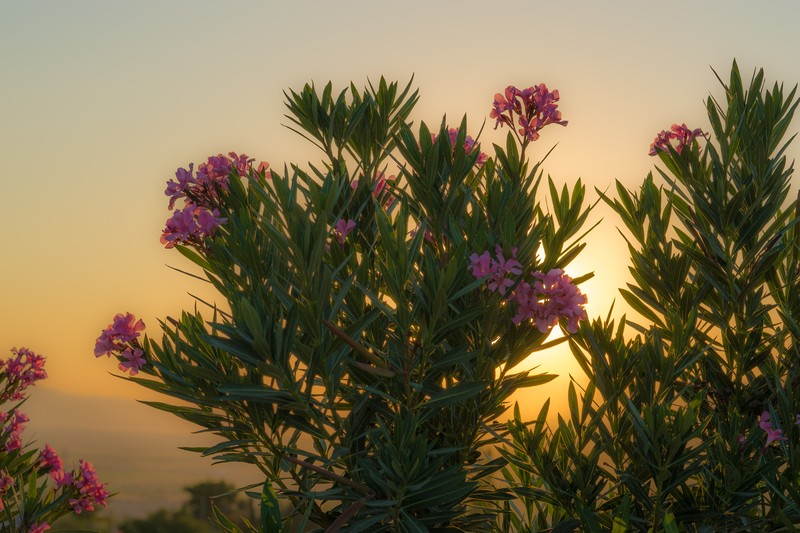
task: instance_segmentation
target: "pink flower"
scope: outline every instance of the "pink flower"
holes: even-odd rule
[[[100,483],[97,477],[95,469],[89,461],[80,460],[80,469],[78,478],[74,481],[81,497],[69,500],[69,504],[75,513],[78,514],[85,510],[90,511],[94,510],[94,504],[106,506],[109,494],[105,487],[105,483]]]
[[[109,356],[114,355],[120,359],[119,369],[124,372],[129,370],[131,376],[136,375],[146,361],[142,347],[138,339],[145,327],[144,323],[141,319],[137,320],[133,313],[115,315],[113,322],[102,332],[95,345],[95,356],[99,357],[103,355]]]
[[[252,171],[251,165],[254,160],[245,155],[238,155],[233,151],[226,156],[221,154],[208,157],[207,161],[199,165],[196,175],[193,174],[193,164],[189,164],[189,169],[179,168],[176,172],[177,181],[169,180],[165,194],[171,198],[168,207],[172,211],[177,200],[184,197],[185,201],[184,209],[178,209],[167,221],[161,237],[161,242],[168,248],[172,248],[177,243],[186,243],[197,246],[202,245],[206,236],[211,236],[217,227],[226,222],[226,218],[221,218],[219,209],[222,205],[224,195],[228,190],[230,173],[243,176]],[[258,168],[259,173],[267,171],[268,163],[261,162]]]
[[[186,196],[186,190],[193,185],[197,184],[193,174],[193,170],[194,164],[190,162],[188,170],[183,168],[178,168],[176,174],[177,182],[171,180],[167,182],[167,188],[164,193],[171,198],[168,207],[171,211],[172,210],[177,200]]]
[[[84,511],[95,511],[91,501],[87,498],[73,498],[68,501],[71,508],[75,513],[79,515]]]
[[[668,152],[671,145],[671,140],[676,139],[678,143],[675,149],[678,154],[682,152],[684,148],[689,147],[695,138],[704,136],[705,135],[700,128],[692,130],[687,127],[685,123],[681,125],[673,124],[669,131],[663,130],[657,135],[650,147],[649,155],[654,156],[660,151]]]
[[[220,217],[220,213],[218,209],[214,209],[210,212],[207,208],[201,207],[196,210],[198,231],[202,239],[206,236],[213,236],[216,229],[227,221],[227,219]]]
[[[517,114],[517,121],[520,127],[519,134],[523,136],[525,142],[534,141],[539,138],[539,130],[550,124],[568,125],[568,121],[563,121],[561,113],[557,108],[560,97],[558,90],[549,91],[544,83],[522,90],[512,86],[507,87],[504,95],[499,93],[495,95],[490,117],[496,119],[495,129],[499,126],[507,125],[512,126],[514,122],[514,115]]]
[[[487,285],[490,291],[496,291],[503,295],[505,295],[507,289],[514,284],[514,280],[506,277],[509,273],[513,276],[519,276],[522,271],[522,266],[516,259],[516,254],[517,248],[512,248],[512,257],[506,260],[503,255],[502,248],[498,244],[495,251],[496,259],[492,259],[488,251],[484,251],[479,257],[475,252],[470,257],[472,272],[476,278],[490,276]]]
[[[494,272],[492,265],[491,257],[489,251],[484,251],[479,257],[477,253],[473,253],[470,257],[472,273],[474,277],[481,278],[490,275]]]
[[[506,277],[507,273],[518,277],[522,271],[522,265],[516,259],[517,247],[512,248],[512,257],[507,260],[503,257],[502,249],[499,245],[495,247],[497,260],[493,262],[494,273],[489,282],[488,287],[490,291],[498,291],[501,295],[505,295],[506,290],[514,284],[514,280]]]
[[[737,442],[742,445],[743,445],[746,443],[746,439],[745,435],[741,434],[738,434],[737,437]]]
[[[356,228],[356,224],[354,220],[349,220],[339,219],[335,225],[334,236],[340,244],[344,244],[346,238],[349,233]]]
[[[50,445],[45,445],[44,449],[40,451],[39,461],[42,467],[48,470],[49,473],[63,470],[63,464],[60,458]]]
[[[187,203],[184,209],[175,211],[170,219],[167,220],[165,228],[162,233],[161,242],[167,248],[172,248],[176,243],[189,242],[192,238],[200,234],[200,232],[195,220],[194,212],[196,208],[195,204]]]
[[[199,206],[188,202],[182,210],[176,210],[167,222],[162,234],[161,241],[167,248],[171,248],[178,243],[192,244],[196,246],[202,245],[206,237],[212,237],[218,227],[228,221],[221,217],[218,209],[210,209],[204,206]]]
[[[552,269],[546,274],[537,271],[532,275],[536,280],[532,286],[526,283],[520,283],[511,298],[518,303],[517,313],[512,320],[516,325],[528,319],[533,319],[537,328],[544,333],[557,324],[559,319],[563,318],[567,320],[567,332],[572,333],[577,332],[578,322],[588,318],[583,305],[587,302],[587,298],[572,282],[571,278],[560,269]]]
[[[119,365],[119,369],[124,372],[129,371],[131,376],[136,375],[141,367],[147,363],[143,355],[143,349],[127,347],[120,355],[123,360]]]
[[[132,342],[140,336],[140,332],[144,330],[145,326],[142,320],[136,320],[135,316],[130,313],[115,315],[113,322],[106,329],[102,331],[100,337],[96,340],[95,349],[95,356],[99,357],[103,355],[111,356],[115,352],[119,352],[124,351],[125,345]]]
[[[5,373],[7,381],[5,392],[0,393],[0,402],[10,399],[13,400],[21,400],[24,396],[23,392],[28,386],[32,385],[36,382],[47,377],[46,371],[44,370],[45,358],[34,353],[32,350],[23,347],[19,349],[13,348],[10,350],[15,357],[0,361],[0,376]]]
[[[145,326],[141,318],[137,321],[135,316],[131,313],[121,314],[122,313],[115,315],[113,322],[110,326],[110,333],[115,336],[118,341],[124,343],[129,342],[140,336],[140,332],[144,330]]]
[[[38,522],[28,528],[28,533],[43,533],[52,527],[45,522],[38,523]]]
[[[271,179],[271,172],[269,169],[269,163],[267,162],[261,161],[258,166],[257,171],[258,174],[264,173],[266,179]]]
[[[764,446],[769,446],[772,442],[782,440],[788,440],[783,435],[783,430],[775,428],[770,420],[771,416],[769,412],[765,410],[760,416],[759,427],[767,433],[767,440]]]
[[[51,471],[50,475],[54,482],[57,488],[74,485],[75,481],[72,473],[61,470],[59,471]]]
[[[24,414],[15,410],[13,414],[7,413],[0,413],[0,422],[4,427],[0,433],[0,437],[4,437],[7,439],[4,447],[7,453],[21,448],[21,434],[24,429],[24,424],[28,422],[29,418]],[[7,426],[4,423],[11,421]]]

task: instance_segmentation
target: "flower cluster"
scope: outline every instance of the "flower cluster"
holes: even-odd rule
[[[0,412],[0,441],[4,441],[3,449],[7,452],[21,449],[21,434],[24,429],[24,424],[28,422],[29,418],[24,414],[16,410],[9,412]]]
[[[85,510],[93,510],[95,504],[105,506],[109,496],[104,483],[100,483],[90,463],[81,460],[81,470],[73,472],[65,471],[62,460],[51,446],[47,445],[36,454],[27,450],[28,445],[23,445],[22,433],[29,418],[15,407],[5,411],[0,411],[0,483],[0,510],[17,523],[18,530],[30,533],[42,533],[50,529],[49,523],[60,516],[72,511],[79,513]],[[48,376],[44,369],[45,358],[25,348],[11,350],[14,356],[0,363],[5,380],[0,379],[0,402],[25,399],[24,388]],[[15,484],[27,491],[28,485],[37,482],[43,475],[52,479],[52,487],[46,491],[46,483],[39,484],[38,490],[25,497],[34,497],[38,500],[31,508],[45,510],[37,514],[27,515],[20,503],[19,495],[13,493]],[[113,326],[123,339],[134,340],[140,328],[138,323],[119,316]]]
[[[649,156],[655,156],[660,151],[669,152],[672,140],[677,140],[676,152],[680,154],[684,148],[690,146],[696,137],[702,137],[706,134],[699,128],[692,130],[687,127],[685,123],[681,125],[673,124],[670,130],[662,130],[656,137],[650,147]]]
[[[504,94],[498,93],[494,96],[493,108],[490,113],[490,118],[496,119],[495,130],[498,126],[507,125],[514,128],[514,117],[516,114],[518,125],[520,126],[519,133],[525,139],[524,143],[537,140],[539,136],[539,131],[545,126],[551,124],[567,125],[568,121],[562,120],[562,116],[557,103],[560,99],[558,90],[549,91],[544,83],[521,90],[513,86],[508,86]]]
[[[124,372],[129,371],[131,376],[136,375],[141,367],[146,363],[143,350],[138,340],[140,333],[145,327],[143,320],[136,320],[135,316],[130,313],[116,315],[112,323],[104,330],[96,341],[94,353],[96,357],[115,355],[120,360],[119,369]]]
[[[69,500],[69,504],[75,513],[79,514],[83,511],[94,511],[94,505],[106,506],[109,494],[105,487],[105,483],[100,483],[92,463],[80,459],[80,465],[79,474],[73,485],[78,489],[79,496]]]
[[[512,319],[515,325],[532,318],[540,332],[545,332],[557,324],[560,318],[566,319],[567,323],[566,329],[570,333],[577,333],[578,321],[588,319],[587,314],[583,306],[588,300],[572,282],[571,278],[560,269],[553,269],[546,273],[536,272],[532,274],[536,281],[531,285],[523,281],[516,289],[512,297],[518,303],[517,314]]]
[[[0,382],[4,376],[6,383],[6,391],[0,391],[0,401],[13,400],[21,400],[25,389],[37,381],[47,377],[44,367],[45,358],[22,346],[20,349],[12,348],[11,352],[15,357],[5,360],[0,360]]]
[[[470,257],[472,274],[477,278],[482,278],[487,277],[488,287],[490,291],[496,291],[505,296],[507,289],[514,284],[514,280],[506,277],[507,273],[518,277],[522,272],[522,265],[516,260],[516,254],[517,248],[513,248],[511,258],[506,259],[503,255],[501,246],[496,246],[496,258],[491,258],[489,251],[484,251],[480,256],[474,252]]]
[[[482,167],[488,159],[488,155],[484,152],[480,151],[480,143],[477,143],[470,135],[466,135],[464,143],[464,152],[469,155],[473,153],[473,151],[478,151],[478,157],[475,164],[480,168]],[[459,128],[449,128],[448,131],[450,146],[454,148],[456,143],[459,132]],[[431,133],[431,138],[432,142],[435,142],[437,137],[435,134]]]
[[[72,473],[64,471],[62,461],[55,451],[49,445],[45,445],[44,449],[40,451],[39,460],[40,468],[46,471],[48,475],[52,478],[57,488],[72,485],[76,482]]]
[[[538,330],[544,333],[557,324],[559,319],[564,318],[567,322],[567,331],[574,334],[577,330],[578,322],[587,318],[587,314],[583,306],[587,303],[587,298],[561,269],[552,269],[548,273],[536,272],[532,274],[534,279],[532,284],[524,281],[519,282],[507,299],[517,304],[517,311],[512,320],[516,325],[532,318]],[[501,247],[497,245],[494,259],[487,250],[480,255],[473,253],[470,257],[472,274],[477,278],[486,278],[489,291],[496,291],[503,296],[517,281],[507,275],[518,276],[523,272],[522,266],[516,259],[516,248],[512,249],[511,258],[505,259]]]
[[[233,151],[226,156],[221,154],[209,157],[205,163],[200,164],[195,174],[193,162],[188,169],[180,168],[176,171],[176,181],[168,181],[165,193],[170,199],[168,208],[172,210],[177,200],[184,198],[184,205],[182,209],[177,209],[167,221],[160,241],[168,248],[172,248],[177,243],[185,243],[201,245],[206,237],[213,236],[216,228],[228,221],[220,216],[219,208],[222,204],[222,195],[228,191],[230,174],[235,170],[239,175],[246,175],[253,160],[244,155],[238,155]],[[259,167],[260,172],[269,166],[262,163]]]

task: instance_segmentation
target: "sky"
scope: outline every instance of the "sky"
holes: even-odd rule
[[[36,386],[47,391],[48,402],[32,403],[31,429],[44,439],[66,438],[64,428],[117,427],[121,430],[188,434],[189,427],[133,401],[157,397],[112,375],[116,365],[93,357],[94,340],[117,312],[133,312],[157,335],[157,321],[193,307],[191,293],[214,299],[208,287],[169,268],[188,266],[175,251],[165,250],[158,240],[168,214],[164,187],[177,169],[216,153],[243,152],[276,168],[321,160],[315,149],[285,127],[283,90],[301,88],[305,82],[363,85],[382,76],[405,83],[413,76],[421,97],[411,119],[438,125],[444,114],[453,125],[466,113],[472,136],[486,123],[480,140],[487,147],[503,138],[505,130],[494,131],[488,115],[494,94],[509,85],[525,87],[543,82],[561,93],[560,109],[569,127],[548,127],[533,147],[534,160],[558,144],[543,167],[558,184],[584,180],[589,201],[597,200],[596,188],[613,193],[614,179],[634,189],[655,166],[647,151],[656,134],[676,122],[708,129],[703,100],[721,91],[711,67],[725,78],[735,57],[745,77],[763,66],[767,80],[793,86],[799,81],[800,5],[795,1],[752,2],[722,1],[654,3],[630,1],[505,2],[473,1],[212,2],[203,0],[133,3],[99,1],[29,2],[0,1],[0,152],[3,207],[0,212],[0,358],[13,346],[25,346],[47,357],[48,380]],[[590,221],[601,223],[588,238],[588,247],[570,269],[572,276],[594,271],[595,278],[583,285],[590,317],[604,316],[627,279],[628,255],[614,214],[599,205]],[[528,413],[550,395],[558,405],[570,377],[581,372],[566,349],[554,349],[524,363],[561,376],[550,385],[517,397]]]

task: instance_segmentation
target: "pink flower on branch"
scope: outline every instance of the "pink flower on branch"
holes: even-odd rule
[[[69,504],[76,514],[81,514],[82,511],[94,511],[94,505],[106,506],[109,494],[105,487],[106,483],[101,483],[92,464],[88,461],[80,460],[80,465],[79,474],[74,483],[79,493],[79,498],[74,498],[69,500]]]
[[[494,98],[493,107],[490,113],[490,117],[496,120],[495,129],[499,126],[507,125],[512,128],[516,116],[520,134],[525,142],[534,141],[539,138],[539,130],[550,124],[568,125],[568,121],[563,120],[557,102],[561,99],[558,90],[549,91],[545,83],[521,90],[513,86],[506,87],[505,94],[497,93]]]
[[[771,416],[768,411],[764,411],[761,415],[759,421],[759,427],[766,432],[767,436],[765,447],[768,446],[775,441],[787,440],[783,435],[783,430],[774,427],[771,421]]]
[[[4,374],[6,377],[6,390],[0,394],[0,401],[11,400],[21,400],[24,396],[23,391],[36,382],[47,377],[46,371],[44,370],[45,358],[34,353],[32,350],[23,347],[19,349],[14,348],[10,349],[14,357],[4,360],[0,360],[0,379]]]
[[[583,306],[587,303],[587,298],[572,282],[571,278],[560,269],[554,269],[545,274],[539,271],[532,274],[535,279],[534,284],[520,283],[511,297],[518,305],[516,314],[512,320],[516,325],[528,320],[533,320],[537,328],[544,333],[557,324],[562,317],[567,320],[566,330],[570,333],[577,333],[578,321],[588,319],[587,314]]]
[[[161,242],[167,248],[172,248],[177,243],[192,244],[198,246],[203,245],[206,237],[212,237],[219,226],[225,223],[227,219],[220,217],[220,212],[216,208],[211,211],[205,207],[187,203],[182,210],[176,210],[171,218],[167,220],[165,228],[162,233]]]
[[[118,366],[119,370],[125,372],[129,371],[131,376],[133,376],[137,374],[140,368],[146,364],[146,360],[143,356],[143,349],[127,347],[119,356],[123,359]]]
[[[124,372],[129,371],[131,376],[136,375],[146,361],[142,347],[138,339],[146,327],[141,319],[137,320],[133,313],[120,314],[115,315],[113,322],[104,329],[96,341],[94,353],[96,357],[115,355],[120,360],[119,369]]]
[[[334,237],[340,244],[344,244],[345,241],[348,234],[356,228],[356,224],[354,220],[349,220],[339,219],[336,223],[334,227]]]
[[[691,146],[695,138],[705,136],[704,132],[699,128],[692,130],[687,127],[685,123],[681,125],[673,124],[669,131],[663,130],[657,135],[650,147],[649,156],[655,156],[660,151],[665,152],[669,152],[672,140],[678,140],[675,149],[678,154],[682,153],[684,148]]]
[[[498,244],[495,251],[495,259],[492,259],[489,252],[485,251],[479,256],[474,252],[470,257],[472,273],[477,278],[488,276],[487,282],[487,286],[492,293],[496,291],[505,296],[506,290],[514,284],[514,280],[505,276],[510,274],[514,276],[519,276],[522,271],[522,266],[516,259],[516,254],[517,248],[513,248],[511,258],[507,259],[503,256],[502,248]]]

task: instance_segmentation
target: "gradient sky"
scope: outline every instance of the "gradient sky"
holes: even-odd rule
[[[798,1],[751,2],[516,2],[460,1],[214,2],[208,1],[132,2],[85,1],[49,2],[0,2],[0,152],[3,208],[0,212],[0,357],[12,346],[25,346],[47,356],[49,379],[38,386],[74,396],[146,398],[144,391],[111,376],[113,362],[92,357],[94,340],[116,312],[130,311],[146,320],[151,334],[157,331],[157,320],[193,306],[189,292],[214,298],[207,288],[166,267],[186,267],[177,252],[164,250],[158,239],[168,213],[163,189],[177,168],[219,152],[241,151],[281,169],[285,162],[319,161],[316,150],[284,127],[283,89],[299,89],[307,80],[342,88],[352,79],[358,87],[382,75],[405,82],[412,76],[422,95],[412,119],[438,124],[445,113],[454,125],[466,113],[473,136],[487,120],[482,139],[486,148],[506,133],[492,130],[488,117],[493,95],[510,84],[524,87],[542,82],[561,91],[560,107],[569,127],[546,129],[535,146],[534,159],[558,142],[544,169],[559,183],[572,183],[580,176],[588,185],[590,201],[618,179],[630,187],[638,186],[656,161],[646,155],[655,134],[676,122],[707,129],[703,100],[721,91],[710,66],[725,77],[734,57],[747,78],[755,67],[764,67],[768,82],[783,81],[790,87],[800,81]],[[599,208],[593,220],[604,219],[570,273],[596,272],[596,278],[584,285],[590,316],[605,315],[627,273],[627,251],[616,227],[620,224],[608,210]],[[561,396],[570,373],[580,372],[565,350],[554,350],[529,363],[564,376],[520,401],[539,404],[545,395]],[[41,430],[86,414],[62,411],[55,405],[39,413]],[[148,409],[130,400],[130,410],[96,413],[93,420],[101,425]],[[150,423],[172,423],[165,414]]]

